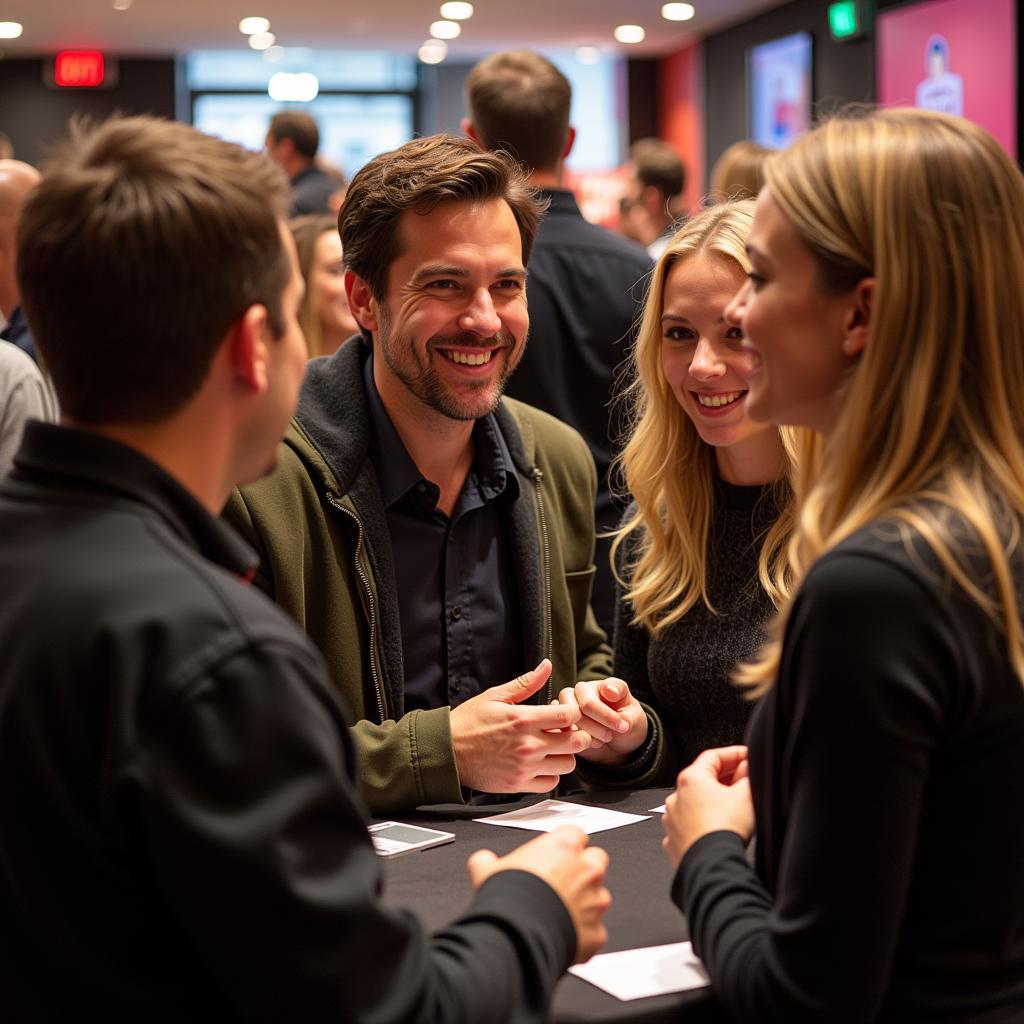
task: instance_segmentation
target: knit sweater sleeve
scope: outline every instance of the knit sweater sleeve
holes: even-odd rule
[[[920,582],[898,566],[864,556],[846,554],[819,562],[806,579],[789,621],[775,695],[775,725],[751,735],[752,781],[760,842],[775,852],[774,893],[748,864],[739,837],[722,831],[704,836],[687,851],[672,893],[687,916],[694,947],[707,966],[717,994],[735,1020],[874,1021],[885,996],[912,877],[920,810],[929,782],[929,765],[959,671],[958,649],[948,618]],[[781,835],[762,834],[784,818]]]

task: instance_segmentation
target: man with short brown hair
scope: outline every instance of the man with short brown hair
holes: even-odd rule
[[[588,443],[598,471],[598,487],[595,511],[597,531],[592,607],[600,625],[610,635],[614,621],[615,581],[611,568],[610,539],[601,535],[615,528],[624,509],[613,503],[609,474],[618,431],[611,416],[615,375],[637,323],[650,262],[643,249],[584,219],[572,192],[565,187],[565,161],[576,139],[570,120],[571,87],[565,76],[543,55],[523,50],[497,53],[476,64],[466,82],[467,116],[462,129],[488,150],[506,149],[526,164],[532,183],[551,204],[540,225],[530,269],[530,331],[528,348],[507,393],[549,412],[578,430]]]
[[[300,111],[286,110],[277,113],[271,119],[265,141],[265,148],[268,155],[283,168],[289,179],[292,189],[291,216],[332,212],[328,201],[331,195],[338,190],[338,182],[316,164],[320,138],[318,126],[311,116]]]
[[[482,152],[470,139],[436,136],[418,139],[370,161],[352,180],[339,220],[349,302],[364,339],[311,366],[277,473],[235,496],[227,514],[264,556],[259,582],[306,630],[325,654],[334,682],[359,719],[355,732],[364,795],[375,814],[493,794],[551,791],[574,766],[578,734],[559,731],[548,702],[563,685],[609,675],[610,651],[588,605],[592,579],[594,466],[584,442],[574,431],[538,410],[500,397],[523,352],[528,322],[524,280],[540,207],[517,166],[507,155]]]
[[[623,234],[645,246],[652,259],[657,259],[665,249],[683,212],[681,202],[686,179],[684,165],[672,145],[656,137],[637,140],[630,148],[625,191],[620,201],[620,226]]]
[[[0,851],[0,988],[6,1020],[174,1021],[542,1022],[557,978],[572,960],[587,958],[604,940],[606,856],[577,829],[561,829],[500,858],[481,850],[467,864],[477,894],[464,917],[431,938],[408,913],[380,905],[381,871],[354,785],[355,760],[345,718],[316,649],[281,611],[249,585],[254,553],[215,517],[235,484],[256,479],[272,465],[307,362],[297,315],[304,286],[284,217],[288,194],[284,177],[265,158],[177,123],[131,117],[75,133],[25,208],[18,263],[25,305],[45,364],[52,366],[66,417],[60,426],[31,422],[9,478],[0,487]],[[580,716],[566,711],[555,726],[568,729]]]

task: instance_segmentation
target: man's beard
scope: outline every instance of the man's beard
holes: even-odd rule
[[[509,357],[515,347],[515,339],[506,331],[483,340],[472,334],[457,334],[449,337],[433,336],[428,343],[426,364],[412,368],[409,364],[419,364],[419,357],[412,342],[401,336],[392,335],[390,318],[381,306],[379,314],[380,326],[380,351],[389,370],[412,394],[431,409],[452,420],[467,421],[485,417],[494,411],[517,364],[510,364]],[[436,347],[459,346],[467,348],[492,349],[499,345],[501,351],[493,354],[492,359],[501,359],[501,368],[496,381],[489,378],[464,381],[463,392],[469,391],[469,397],[458,397],[432,365],[432,360],[443,360],[448,358],[436,352]],[[408,356],[405,366],[397,352]]]

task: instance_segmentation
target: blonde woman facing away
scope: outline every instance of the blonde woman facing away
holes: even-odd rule
[[[295,241],[301,270],[306,286],[305,294],[299,313],[300,324],[304,332],[310,357],[333,354],[348,338],[359,333],[359,327],[351,313],[345,290],[341,243],[335,219],[329,215],[312,214],[296,218],[289,224]]]
[[[1024,1016],[1024,551],[1024,181],[1011,158],[983,129],[947,114],[891,109],[826,124],[769,160],[749,243],[752,274],[726,315],[743,329],[751,359],[748,412],[760,422],[811,427],[820,435],[801,460],[799,516],[790,549],[796,584],[781,609],[773,639],[743,674],[763,694],[750,725],[748,746],[707,751],[681,775],[665,816],[666,850],[678,868],[673,890],[719,998],[734,1020],[1021,1022]],[[744,854],[755,821],[758,838],[754,867]]]
[[[689,220],[672,239],[656,266],[634,354],[635,372],[630,394],[632,433],[619,461],[632,501],[612,546],[620,588],[615,631],[615,680],[581,684],[559,696],[563,702],[577,701],[596,725],[594,745],[582,755],[581,773],[592,782],[610,784],[671,784],[679,770],[709,746],[741,742],[752,704],[729,678],[738,660],[753,656],[766,637],[762,628],[787,593],[786,545],[792,525],[791,465],[780,429],[748,418],[746,377],[752,365],[739,328],[725,319],[725,307],[745,280],[749,264],[745,246],[755,203],[748,201],[721,204]]]

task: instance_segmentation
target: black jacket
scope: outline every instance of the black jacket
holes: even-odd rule
[[[644,249],[583,218],[571,191],[556,189],[543,192],[552,202],[540,225],[529,263],[528,293],[530,320],[529,343],[521,363],[507,385],[507,394],[552,414],[581,432],[593,455],[599,480],[595,513],[598,533],[617,527],[622,510],[613,507],[608,481],[609,467],[618,444],[620,431],[612,397],[620,390],[615,377],[625,359],[643,303],[652,262]],[[599,624],[611,636],[614,618],[615,584],[609,563],[610,540],[599,538],[595,558],[597,572],[591,604]]]
[[[553,986],[573,955],[574,933],[567,911],[550,888],[532,875],[511,871],[489,881],[459,923],[429,939],[411,915],[379,905],[380,874],[352,778],[353,754],[345,719],[316,650],[269,600],[239,579],[252,569],[252,553],[162,470],[139,454],[94,434],[32,423],[9,480],[0,485],[0,651],[0,1013],[8,1020],[510,1021],[541,1020]]]
[[[837,1022],[959,1022],[963,1024],[1019,1024],[1024,1020],[1024,715],[1024,690],[1006,654],[1006,644],[980,607],[953,582],[922,538],[903,526],[871,524],[827,552],[809,571],[790,610],[776,683],[755,709],[748,734],[751,788],[757,823],[756,867],[751,869],[738,834],[713,831],[690,847],[675,878],[674,897],[687,914],[691,938],[728,1013],[736,1021]],[[971,579],[983,594],[996,594],[985,556],[975,550],[968,563]],[[969,539],[969,527],[954,520],[949,535]],[[1024,573],[1018,561],[1014,569],[1019,594]]]

